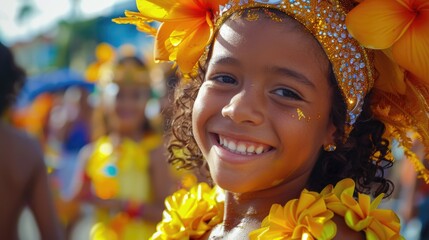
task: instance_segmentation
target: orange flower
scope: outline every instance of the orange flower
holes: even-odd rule
[[[425,0],[365,0],[357,6],[347,15],[346,24],[351,34],[365,47],[375,49],[383,49],[392,48],[393,58],[398,64],[418,78],[429,83],[429,1]]]
[[[227,0],[195,0],[191,1],[187,0],[137,0],[137,7],[141,13],[126,12],[126,17],[113,20],[118,23],[128,23],[137,25],[139,30],[153,34],[153,29],[147,24],[153,20],[162,22],[156,34],[154,55],[155,60],[168,61],[176,61],[182,72],[187,73],[191,73],[197,62],[204,52],[205,48],[210,42],[213,36],[214,24],[213,25],[214,17],[219,10],[219,7],[227,2]]]

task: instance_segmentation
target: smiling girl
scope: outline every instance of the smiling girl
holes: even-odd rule
[[[134,56],[125,56],[113,67],[112,74],[106,74],[104,85],[100,82],[101,100],[99,107],[99,115],[95,115],[97,127],[102,130],[102,134],[93,142],[85,146],[80,153],[79,169],[83,169],[76,178],[75,189],[77,197],[81,200],[94,206],[94,223],[87,239],[148,239],[155,231],[156,224],[161,218],[163,208],[162,201],[171,191],[173,183],[170,179],[170,172],[163,153],[162,137],[151,128],[145,115],[145,109],[147,102],[150,98],[150,80],[147,68],[140,59]]]
[[[422,56],[429,56],[429,47],[420,34],[429,23],[427,18],[414,27],[411,34],[405,26],[399,37],[382,28],[395,29],[397,21],[387,22],[386,16],[399,18],[394,10],[404,6],[391,1],[369,0],[359,4],[353,1],[305,0],[261,0],[173,1],[139,0],[138,5],[140,13],[126,12],[127,17],[114,20],[119,23],[134,23],[141,30],[155,35],[155,58],[159,60],[174,60],[185,77],[176,93],[176,114],[172,124],[172,140],[170,144],[170,161],[184,168],[208,168],[215,187],[212,189],[203,183],[189,190],[181,190],[167,198],[163,221],[158,224],[154,239],[365,239],[401,239],[399,219],[391,210],[376,209],[382,199],[393,191],[393,184],[384,177],[384,170],[392,165],[389,138],[396,138],[407,148],[409,143],[403,134],[409,129],[418,132],[423,142],[428,146],[428,92],[427,85],[429,64]],[[400,38],[408,38],[410,34],[420,51],[408,51]],[[421,0],[408,6],[418,13],[428,8]],[[154,19],[163,23],[155,30],[147,23]],[[415,162],[423,177],[427,179],[428,171]],[[411,53],[406,56],[400,55],[404,49]],[[370,22],[378,22],[382,27],[375,26]],[[390,48],[384,51],[370,49]]]

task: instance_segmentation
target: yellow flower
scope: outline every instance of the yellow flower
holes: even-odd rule
[[[404,239],[399,235],[400,229],[399,219],[392,210],[381,209],[377,209],[384,195],[382,193],[371,202],[370,196],[365,194],[358,194],[358,198],[357,200],[352,196],[355,188],[355,183],[350,179],[344,179],[336,184],[335,188],[327,186],[321,193],[324,197],[327,204],[328,208],[337,214],[344,217],[347,226],[356,231],[365,231],[367,239],[373,240],[380,239]]]
[[[429,1],[425,0],[365,0],[358,5],[347,15],[346,24],[350,33],[365,47],[375,49],[386,49],[391,48],[394,60],[402,67],[410,72],[418,78],[429,83],[429,8]]]
[[[157,226],[157,232],[153,235],[151,239],[182,239],[199,238],[223,220],[223,208],[224,204],[221,198],[219,200],[219,188],[216,187],[212,189],[205,183],[201,183],[191,188],[189,191],[181,189],[165,200],[166,209],[163,214],[163,219]]]
[[[137,0],[137,7],[141,13],[130,12],[128,11],[125,18],[113,19],[118,23],[128,23],[137,25],[139,30],[153,34],[153,29],[148,24],[152,19],[162,23],[156,33],[155,46],[155,60],[170,61],[176,61],[182,72],[186,73],[190,73],[204,52],[206,47],[210,42],[213,36],[214,24],[214,16],[219,11],[219,7],[227,2],[227,0],[195,0],[191,1],[187,0]]]
[[[308,239],[332,239],[336,234],[336,224],[330,219],[334,216],[333,212],[327,209],[325,202],[321,195],[315,192],[304,190],[301,194],[299,199],[295,199],[290,201],[283,207],[277,204],[273,205],[268,216],[263,221],[260,229],[258,229],[250,233],[250,239],[302,239],[304,235]]]

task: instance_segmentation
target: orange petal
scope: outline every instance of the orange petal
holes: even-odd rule
[[[180,45],[178,49],[177,56],[177,63],[182,72],[186,73],[190,73],[204,52],[205,48],[209,41],[211,37],[212,33],[212,29],[208,27],[207,23],[204,22],[195,30],[186,37]]]
[[[368,48],[379,49],[385,49],[390,47],[403,35],[415,18],[415,13],[396,0],[365,0],[357,6],[347,15],[346,24],[349,31],[362,45]]]
[[[394,58],[400,66],[413,73],[417,78],[426,80],[426,84],[429,84],[429,4],[427,3],[425,8],[419,10],[419,15],[410,27],[410,28],[392,48]]]
[[[168,40],[171,34],[175,29],[176,28],[176,24],[166,23],[162,23],[159,28],[158,32],[156,36],[154,48],[154,59],[158,61],[160,60],[163,61],[168,61],[170,60],[170,56],[174,51],[175,50]]]
[[[390,51],[375,51],[375,66],[379,74],[379,76],[377,80],[374,87],[383,91],[395,94],[405,94],[406,86],[404,79],[404,70],[399,67],[398,64],[393,61],[393,57]]]

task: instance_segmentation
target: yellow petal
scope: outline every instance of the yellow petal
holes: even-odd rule
[[[360,206],[352,196],[346,195],[342,195],[341,198],[342,203],[345,205],[352,211],[359,215],[360,219],[361,218],[365,217]]]
[[[299,199],[297,209],[297,214],[299,214],[308,208],[313,204],[315,203],[316,198],[312,195],[305,192],[302,192]]]
[[[371,208],[371,200],[369,195],[365,194],[363,194],[359,193],[358,199],[359,203],[359,206],[362,211],[362,213],[361,217],[365,217],[368,216]]]
[[[212,33],[212,29],[208,27],[207,23],[203,22],[199,27],[189,34],[183,41],[178,48],[177,57],[177,63],[180,69],[184,73],[188,73],[192,72],[193,68],[196,64],[204,52],[205,48],[211,37]]]
[[[374,210],[377,209],[382,200],[384,196],[384,193],[382,193],[378,195],[372,202],[370,206],[370,210]]]
[[[402,67],[414,74],[417,78],[425,80],[427,85],[429,82],[429,4],[425,4],[426,8],[419,11],[419,15],[410,27],[408,31],[404,34],[392,48],[394,58],[397,63]]]
[[[345,195],[353,196],[355,185],[354,181],[352,179],[348,178],[346,178],[337,183],[333,190],[335,194],[338,198],[340,198],[342,194],[347,194]]]
[[[137,7],[144,17],[163,22],[167,20],[183,20],[192,16],[192,11],[185,5],[181,4],[181,1],[175,0],[137,0]],[[191,2],[193,1],[189,1],[188,6]]]
[[[362,219],[356,214],[352,211],[351,210],[347,211],[344,217],[347,225],[348,226],[352,229],[356,231],[361,231],[368,227],[372,220],[372,218],[370,217],[363,219]]]
[[[351,35],[359,41],[364,47],[375,49],[385,49],[390,47],[403,35],[415,18],[415,13],[396,0],[365,0],[353,9],[347,16],[346,21],[346,25]]]

